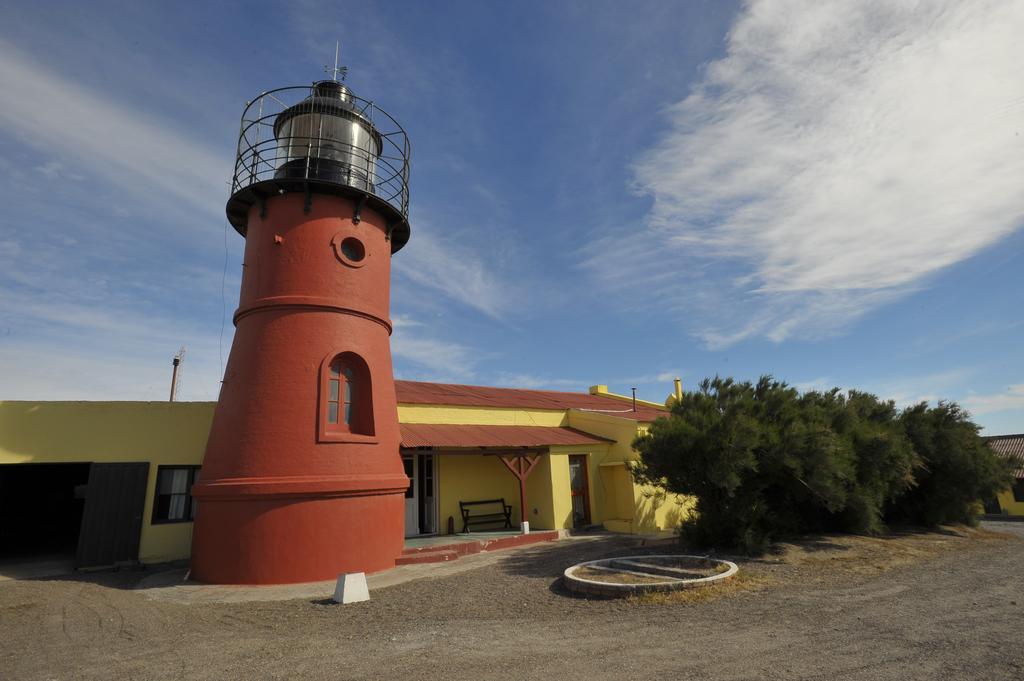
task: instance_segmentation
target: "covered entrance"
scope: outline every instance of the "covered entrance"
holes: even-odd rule
[[[437,533],[437,507],[435,502],[437,495],[435,468],[435,457],[430,453],[402,453],[404,472],[411,481],[405,495],[405,537],[428,535]]]
[[[414,424],[402,423],[402,451],[406,472],[413,481],[406,496],[407,537],[413,535],[407,529],[418,527],[420,509],[421,469],[417,462],[429,456],[433,471],[434,495],[430,505],[436,516],[433,532],[443,534],[507,531],[517,527],[522,534],[537,529],[555,530],[574,526],[573,513],[567,484],[568,452],[553,453],[555,447],[562,448],[605,444],[607,440],[565,427],[539,426],[452,424]],[[585,515],[581,522],[589,522],[590,506],[588,497],[576,503]]]

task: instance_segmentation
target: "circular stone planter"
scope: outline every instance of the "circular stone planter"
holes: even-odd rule
[[[731,579],[738,571],[738,566],[733,562],[704,556],[682,555],[642,555],[602,559],[579,563],[565,570],[562,582],[571,592],[609,597],[620,597],[653,592],[664,592],[701,587]]]

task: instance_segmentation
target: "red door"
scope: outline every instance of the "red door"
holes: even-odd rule
[[[589,493],[589,484],[587,468],[587,455],[569,455],[569,465],[573,528],[579,528],[591,525]]]

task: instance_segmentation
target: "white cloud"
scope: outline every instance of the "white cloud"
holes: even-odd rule
[[[393,328],[400,328],[419,327],[423,326],[423,323],[407,315],[396,315],[391,316],[391,321]]]
[[[814,391],[819,392],[826,392],[832,389],[836,384],[826,377],[818,377],[804,381],[799,381],[792,383],[792,387],[803,393]]]
[[[1024,206],[1019,178],[1024,177],[1024,40],[1024,3],[989,0],[935,2],[758,0],[746,4],[729,32],[726,56],[710,64],[692,94],[666,111],[672,128],[635,166],[637,191],[653,196],[654,204],[642,234],[601,241],[584,264],[609,286],[661,284],[671,297],[667,304],[716,348],[761,335],[775,341],[832,334],[867,312],[925,284],[927,277],[984,249],[1021,226]],[[619,255],[616,272],[608,274],[605,253],[612,247]]]
[[[1003,391],[990,394],[971,394],[963,400],[963,405],[974,415],[978,415],[1004,411],[1019,410],[1024,411],[1024,383],[1008,385]]]
[[[50,180],[59,180],[63,179],[75,181],[81,181],[85,179],[82,175],[69,171],[62,162],[52,160],[36,167],[35,170]]]

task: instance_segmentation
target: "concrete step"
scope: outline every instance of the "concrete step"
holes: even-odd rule
[[[433,550],[431,551],[421,551],[404,554],[396,558],[395,566],[443,562],[459,559],[459,554],[451,550]]]
[[[512,535],[490,539],[483,538],[479,540],[429,545],[404,549],[402,554],[396,561],[396,565],[441,562],[452,560],[462,556],[479,553],[483,551],[493,551],[522,546],[542,542],[557,540],[559,536],[558,531],[537,531],[527,535]]]
[[[559,537],[559,531],[538,531],[523,535],[513,535],[490,540],[483,544],[483,550],[488,551],[492,551],[522,546],[537,543],[557,540]]]
[[[443,544],[427,545],[411,548],[407,548],[403,550],[403,555],[412,555],[430,552],[443,551],[452,551],[460,555],[468,555],[478,553],[483,550],[483,546],[481,542],[477,541],[469,541],[465,542],[454,542],[450,544]]]

